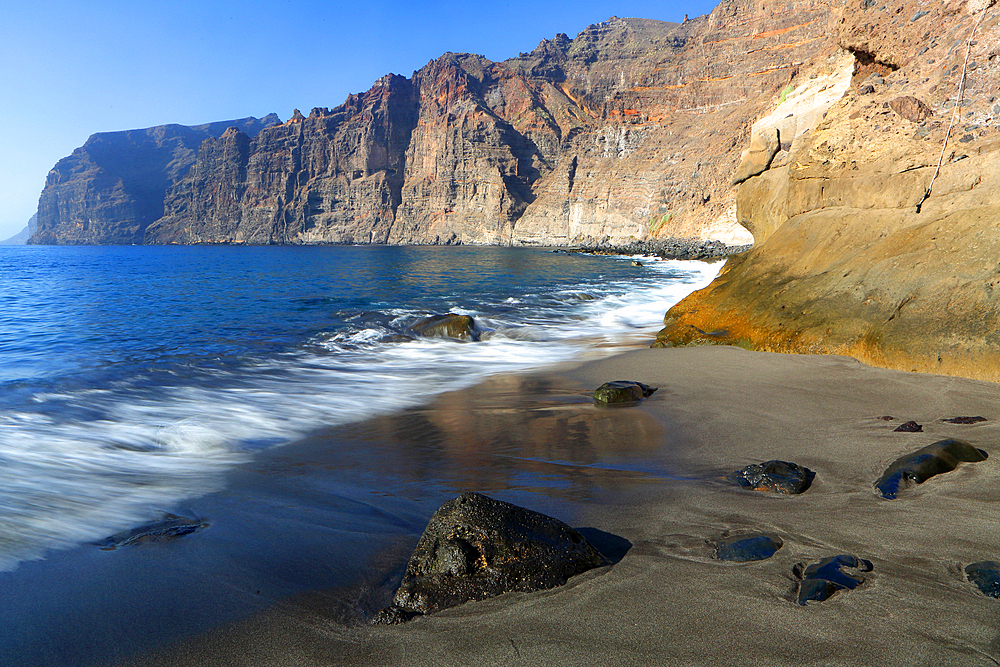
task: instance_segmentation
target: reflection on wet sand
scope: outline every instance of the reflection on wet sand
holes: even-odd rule
[[[521,490],[581,501],[605,490],[635,483],[650,475],[631,463],[655,460],[664,440],[661,422],[645,412],[632,408],[611,408],[595,406],[590,393],[555,376],[525,376],[502,375],[469,389],[444,394],[430,405],[318,433],[302,444],[323,450],[320,459],[341,470],[348,467],[361,475],[383,477],[394,485],[440,485],[450,491],[475,490],[482,491]]]

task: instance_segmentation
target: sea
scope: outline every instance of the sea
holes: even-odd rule
[[[0,572],[14,570],[22,563],[96,540],[148,520],[153,509],[168,511],[221,488],[229,470],[323,428],[356,422],[430,401],[439,394],[476,384],[493,375],[539,369],[572,360],[600,357],[650,343],[667,309],[687,294],[708,284],[724,264],[642,258],[599,256],[531,248],[335,246],[331,247],[135,246],[91,247],[0,246]],[[448,312],[473,316],[481,340],[470,342],[415,336],[409,327],[424,317]]]

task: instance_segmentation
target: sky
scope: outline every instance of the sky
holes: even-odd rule
[[[542,40],[561,32],[573,37],[588,26],[614,16],[678,21],[710,12],[716,3],[703,0],[616,0],[518,0],[486,2],[371,0],[336,1],[290,0],[140,0],[124,1],[31,0],[5,3],[0,30],[0,241],[19,232],[34,212],[49,169],[94,133],[149,127],[169,123],[189,125],[276,113],[286,121],[296,107],[306,114],[314,107],[336,107],[351,93],[365,92],[382,74],[393,73],[407,76],[444,52],[472,52],[499,61],[530,51]]]

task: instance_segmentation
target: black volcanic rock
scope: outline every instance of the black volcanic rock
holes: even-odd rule
[[[166,125],[137,130],[93,134],[83,146],[58,162],[49,173],[39,200],[37,229],[28,242],[34,244],[125,244],[142,243],[146,227],[163,215],[164,196],[167,188],[187,174],[203,141],[222,135],[227,128],[234,127],[252,135],[280,121],[274,113],[260,119],[252,117],[193,126]]]
[[[787,494],[800,494],[807,490],[815,477],[815,473],[806,467],[790,462],[775,460],[771,460],[760,464],[752,464],[728,474],[725,478],[732,483],[751,490]]]
[[[873,566],[870,561],[851,555],[838,555],[823,559],[806,567],[798,563],[793,569],[793,574],[800,579],[797,602],[804,607],[808,601],[822,602],[841,590],[852,590],[866,581],[863,573],[872,572]]]
[[[968,565],[965,569],[966,576],[969,581],[975,584],[984,595],[996,598],[1000,598],[1000,564],[995,561],[983,561]]]
[[[782,547],[783,543],[781,539],[770,535],[756,533],[754,534],[733,536],[720,539],[715,544],[716,549],[715,556],[719,560],[735,562],[748,562],[768,559]]]
[[[922,425],[921,425],[914,421],[910,420],[900,425],[892,430],[895,432],[923,432]]]
[[[899,492],[912,485],[919,484],[936,475],[952,471],[962,462],[978,462],[986,460],[988,455],[984,450],[978,449],[966,442],[953,439],[947,439],[936,442],[908,455],[900,457],[891,464],[874,484],[876,490],[884,499],[896,499]]]
[[[564,584],[570,576],[610,563],[579,532],[557,519],[475,493],[467,493],[442,505],[432,516],[411,557],[401,584],[394,597],[394,606],[374,620],[378,623],[392,623],[404,620],[412,613],[429,613],[473,600],[481,600],[512,591],[526,592],[547,589]]]

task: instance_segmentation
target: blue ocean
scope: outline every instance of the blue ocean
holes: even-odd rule
[[[220,489],[228,472],[267,450],[287,444],[323,428],[357,421],[427,402],[440,393],[476,384],[491,375],[530,370],[649,344],[670,305],[712,280],[723,264],[649,259],[634,267],[632,258],[496,247],[12,247],[0,247],[0,470],[0,572],[149,520],[151,509],[168,510]],[[416,337],[409,327],[424,316],[447,313],[472,315],[483,335],[478,343]]]

